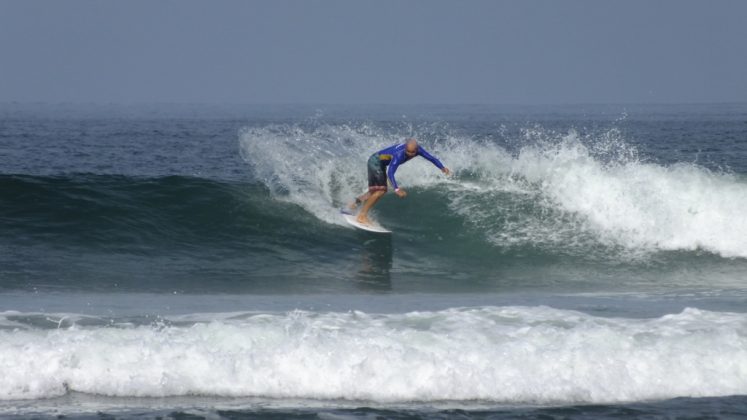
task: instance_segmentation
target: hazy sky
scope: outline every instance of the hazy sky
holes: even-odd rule
[[[478,103],[705,102],[747,101],[747,1],[624,0],[552,1],[277,0],[257,1],[76,1],[0,0],[0,102],[16,101],[75,102],[308,103]]]

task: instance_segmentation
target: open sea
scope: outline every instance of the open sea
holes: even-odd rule
[[[83,418],[469,419],[747,418],[747,104],[685,105],[467,106],[380,106],[56,105],[0,104],[0,417]],[[371,153],[411,135],[455,173],[447,178],[422,158],[400,167],[397,179],[410,194],[403,201],[388,193],[376,207],[373,216],[394,234],[376,235],[353,230],[340,217],[339,208],[366,188],[366,160]]]

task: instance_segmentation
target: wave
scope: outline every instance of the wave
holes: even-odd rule
[[[649,319],[605,318],[545,307],[480,307],[397,314],[291,312],[282,314],[262,313],[228,314],[200,322],[186,322],[195,316],[188,316],[178,322],[136,326],[127,323],[92,326],[60,321],[55,328],[24,327],[23,321],[30,314],[3,313],[3,323],[14,327],[0,330],[0,400],[47,398],[77,392],[114,396],[158,397],[187,395],[362,400],[385,402],[478,400],[508,403],[600,403],[688,397],[744,395],[747,391],[747,315],[687,309],[680,313]]]
[[[38,239],[44,242],[61,241],[68,244],[97,247],[147,250],[164,245],[191,248],[218,243],[222,246],[246,246],[248,241],[260,238],[270,239],[276,235],[290,239],[296,238],[295,230],[285,228],[289,219],[299,219],[297,207],[270,200],[265,188],[251,183],[221,181],[181,176],[173,176],[150,178],[109,175],[71,174],[59,176],[0,175],[0,182],[5,186],[0,193],[0,223],[8,234],[18,240]]]
[[[430,139],[425,145],[456,173],[456,177],[446,178],[421,159],[408,164],[397,172],[403,187],[435,194],[431,201],[420,204],[410,198],[407,205],[424,214],[446,202],[449,210],[439,218],[439,225],[458,225],[503,251],[519,248],[529,248],[551,253],[585,255],[600,253],[635,257],[661,251],[704,251],[728,258],[747,256],[747,183],[743,176],[723,171],[718,172],[690,163],[663,164],[647,161],[614,129],[602,133],[582,135],[575,131],[561,133],[535,126],[522,130],[520,138],[503,139],[503,144],[488,137],[480,139],[446,131],[440,133],[408,131],[408,135]],[[396,130],[385,130],[369,125],[326,125],[306,126],[286,124],[243,128],[239,136],[240,152],[258,181],[266,186],[274,198],[299,205],[321,221],[340,224],[336,209],[365,188],[365,161],[369,154],[404,137]],[[377,206],[386,220],[386,205]]]
[[[456,172],[448,179],[421,158],[406,165],[397,172],[401,182],[411,193],[407,200],[385,199],[376,209],[376,217],[401,237],[425,250],[433,242],[448,240],[465,255],[566,257],[607,261],[647,258],[663,251],[703,253],[728,258],[747,258],[747,182],[743,175],[712,170],[690,163],[662,164],[646,160],[614,130],[599,134],[559,133],[533,126],[522,131],[521,138],[483,139],[442,130],[411,129],[408,134],[424,137],[426,146]],[[339,250],[352,244],[340,244],[340,237],[352,238],[352,231],[342,235],[338,208],[366,188],[365,160],[370,153],[392,142],[399,130],[366,125],[325,124],[310,126],[280,124],[241,129],[238,150],[247,164],[247,181],[230,181],[183,176],[150,177],[80,174],[54,176],[0,175],[0,227],[19,244],[38,241],[141,254],[165,249],[202,250],[206,247],[237,250],[254,249],[276,253],[282,248]]]

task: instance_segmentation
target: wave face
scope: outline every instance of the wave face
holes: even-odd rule
[[[1,210],[5,217],[2,221],[6,230],[17,234],[19,238],[37,237],[42,240],[57,241],[73,245],[101,247],[121,247],[122,251],[153,250],[163,244],[175,247],[189,248],[208,243],[231,247],[244,245],[248,236],[274,231],[284,233],[281,226],[294,216],[293,209],[268,199],[265,188],[250,184],[182,176],[152,177],[135,177],[115,175],[74,174],[55,176],[0,175],[3,185]],[[258,229],[258,219],[263,225]]]
[[[210,320],[197,322],[177,319],[155,325],[110,324],[66,316],[48,330],[27,324],[34,314],[3,313],[0,334],[0,400],[55,397],[72,391],[112,396],[144,396],[153,397],[187,395],[364,400],[382,402],[473,400],[511,403],[598,403],[682,397],[722,396],[747,393],[747,315],[686,309],[681,313],[648,319],[600,318],[578,312],[540,307],[484,307],[382,315],[359,312],[325,313],[296,311],[283,314],[212,314]]]
[[[214,180],[181,176],[157,177],[136,177],[113,175],[70,174],[53,176],[0,175],[0,227],[5,234],[0,240],[0,275],[3,279],[0,290],[36,288],[83,290],[106,290],[220,292],[301,291],[348,269],[344,255],[349,254],[349,236],[341,238],[340,233],[290,204],[272,200],[264,187],[252,183]],[[342,268],[332,262],[343,262]]]
[[[426,142],[425,146],[444,161],[457,175],[446,179],[426,161],[412,162],[400,168],[398,177],[402,185],[429,196],[432,201],[419,203],[413,197],[406,206],[419,206],[419,213],[438,207],[440,202],[447,203],[448,213],[442,216],[437,225],[458,224],[500,250],[528,248],[556,254],[595,255],[638,257],[661,251],[703,251],[727,258],[747,258],[747,182],[743,176],[686,163],[665,164],[648,161],[640,157],[637,149],[627,144],[616,129],[595,135],[581,135],[574,131],[560,133],[538,127],[523,129],[521,138],[511,140],[511,145],[455,134],[441,134],[438,141]],[[335,209],[365,188],[365,161],[369,154],[393,142],[398,137],[370,125],[318,125],[311,128],[292,124],[244,128],[240,133],[240,151],[258,180],[264,184],[275,198],[299,205],[323,222],[341,224]]]

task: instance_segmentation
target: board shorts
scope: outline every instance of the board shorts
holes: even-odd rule
[[[385,162],[380,159],[378,153],[374,153],[369,159],[367,164],[369,193],[370,192],[382,191],[387,192],[387,179]]]

